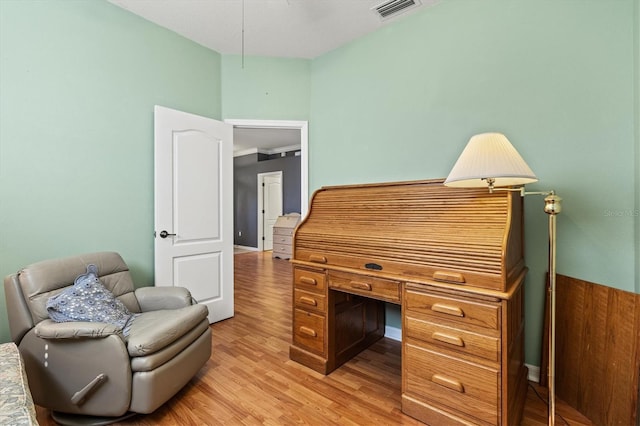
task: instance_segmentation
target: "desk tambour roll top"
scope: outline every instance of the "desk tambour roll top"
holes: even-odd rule
[[[324,187],[314,194],[308,216],[299,226],[294,237],[294,260],[332,267],[377,271],[379,275],[409,280],[442,282],[506,292],[508,285],[523,271],[522,202],[519,193],[501,191],[490,194],[487,189],[464,189],[444,187],[441,180],[332,187]]]

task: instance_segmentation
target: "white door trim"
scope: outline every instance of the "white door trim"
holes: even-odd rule
[[[225,119],[224,122],[230,124],[234,127],[289,129],[299,129],[301,134],[300,148],[301,158],[301,216],[305,218],[308,208],[309,199],[308,196],[308,121],[280,120],[234,119]]]

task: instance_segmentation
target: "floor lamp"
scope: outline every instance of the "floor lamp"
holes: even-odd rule
[[[490,193],[497,191],[515,191],[520,192],[521,196],[530,195],[544,195],[544,210],[549,216],[549,264],[550,320],[548,374],[549,399],[548,410],[548,425],[555,425],[555,333],[556,289],[556,216],[561,210],[561,198],[556,195],[554,191],[536,192],[525,192],[524,185],[538,180],[529,167],[504,135],[499,133],[483,133],[472,137],[458,159],[444,183],[445,186],[471,188],[487,187]]]

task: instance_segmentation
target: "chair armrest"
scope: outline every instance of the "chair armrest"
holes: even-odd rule
[[[103,338],[112,335],[117,335],[124,340],[121,329],[114,325],[100,322],[63,322],[59,323],[48,319],[38,323],[35,327],[35,335],[43,339],[68,339],[91,338]]]
[[[177,309],[192,305],[192,297],[190,293],[186,288],[180,287],[142,287],[135,290],[135,295],[142,311],[143,312],[168,309]]]

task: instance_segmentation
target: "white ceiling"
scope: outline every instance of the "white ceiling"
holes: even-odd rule
[[[373,31],[436,3],[441,0],[417,0],[418,5],[383,20],[372,8],[381,4],[385,0],[107,0],[111,3],[181,35],[221,54],[298,58],[312,59]],[[300,144],[299,130],[276,129],[236,129],[234,131],[234,152],[242,152],[253,147],[271,152],[280,147],[291,147]]]
[[[438,2],[440,0],[419,0],[420,5],[383,20],[371,8],[380,4],[385,0],[107,0],[118,6],[222,54],[239,54],[278,57],[314,58],[405,16]]]
[[[234,127],[234,155],[243,155],[253,149],[258,149],[262,152],[268,154],[295,150],[300,148],[301,137],[301,133],[299,129],[268,128],[256,128]]]

